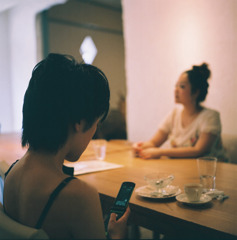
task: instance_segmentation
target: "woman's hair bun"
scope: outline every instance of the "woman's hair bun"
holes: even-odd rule
[[[206,80],[210,77],[211,73],[208,67],[208,64],[206,63],[202,63],[202,64],[198,66],[194,65],[193,67],[193,71],[195,71],[195,72],[200,74],[202,77],[202,78]]]
[[[191,70],[186,71],[186,72],[188,75],[189,82],[191,83],[192,93],[196,93],[198,89],[199,90],[199,94],[196,101],[199,103],[205,100],[208,90],[209,85],[208,82],[208,78],[210,77],[211,73],[211,72],[208,67],[208,64],[204,62],[200,65],[194,65]]]

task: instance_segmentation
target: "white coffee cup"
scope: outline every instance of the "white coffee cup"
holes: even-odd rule
[[[203,191],[203,186],[201,184],[195,183],[189,183],[191,184],[186,184],[184,187],[185,192],[189,201],[192,202],[197,202],[199,201]]]

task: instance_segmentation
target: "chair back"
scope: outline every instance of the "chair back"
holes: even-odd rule
[[[8,169],[9,168],[8,164],[4,161],[0,161],[0,203],[3,204],[3,195],[4,185],[5,173]]]
[[[234,163],[237,164],[237,135],[223,134],[222,137],[223,145],[226,150],[227,154],[227,156],[229,160],[230,163]]]
[[[0,204],[0,240],[3,239],[40,239],[44,240],[49,239],[48,235],[41,229],[37,229],[26,226],[20,223],[19,223],[8,216],[4,211],[2,204]]]

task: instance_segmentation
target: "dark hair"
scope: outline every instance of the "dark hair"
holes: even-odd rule
[[[199,94],[197,98],[197,104],[198,104],[203,101],[204,101],[208,92],[208,86],[209,88],[208,79],[211,74],[210,70],[208,69],[208,65],[205,63],[204,63],[199,66],[196,66],[194,65],[191,70],[186,71],[187,75],[188,73],[188,78],[191,85],[191,87],[192,93],[196,93],[199,89]]]
[[[68,136],[69,127],[76,123],[80,123],[81,120],[85,120],[86,124],[84,131],[88,130],[97,119],[101,117],[103,121],[107,115],[109,108],[110,92],[107,78],[101,70],[94,66],[86,64],[79,64],[72,56],[50,53],[47,58],[37,64],[33,70],[29,84],[24,97],[23,111],[22,140],[22,146],[30,145],[28,146],[35,150],[45,150],[51,152],[55,152],[65,144]]]

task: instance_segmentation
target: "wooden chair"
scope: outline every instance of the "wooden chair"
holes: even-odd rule
[[[40,239],[44,240],[45,239],[49,239],[48,235],[41,229],[37,229],[26,226],[20,223],[19,223],[8,216],[4,211],[2,204],[0,204],[0,239]]]

